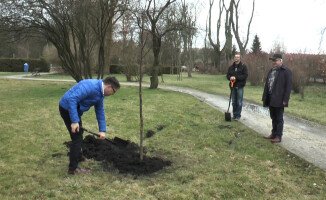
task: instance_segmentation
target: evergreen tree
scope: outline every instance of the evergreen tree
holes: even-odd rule
[[[261,53],[261,45],[258,35],[257,37],[257,33],[255,36],[251,50],[252,50],[252,53],[257,54]]]

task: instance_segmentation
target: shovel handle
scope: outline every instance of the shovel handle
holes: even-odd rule
[[[98,137],[100,137],[100,135],[96,133],[84,128],[85,127],[80,127],[80,128],[89,133]],[[115,144],[115,143],[107,138],[104,139],[110,142],[110,143]]]
[[[235,80],[231,80],[230,83],[231,81],[231,87],[232,89],[235,82]]]
[[[100,137],[100,135],[87,129],[83,127],[79,127],[82,129],[87,132],[92,134],[98,137]]]

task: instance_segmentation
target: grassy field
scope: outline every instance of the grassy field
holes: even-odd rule
[[[120,174],[112,167],[106,172],[98,162],[92,160],[80,166],[93,169],[91,175],[73,176],[67,175],[68,158],[66,155],[68,150],[62,143],[71,140],[58,113],[58,100],[74,83],[63,83],[0,79],[0,123],[1,127],[0,140],[0,199],[142,199],[297,199],[325,199],[326,191],[326,173],[283,149],[278,145],[273,145],[255,132],[236,122],[224,122],[224,114],[188,95],[161,90],[143,89],[145,130],[155,130],[158,125],[165,125],[164,129],[144,141],[148,156],[159,157],[171,161],[172,165],[151,175],[137,176],[126,174]],[[138,89],[134,87],[123,87],[113,96],[104,100],[109,130],[109,137],[118,136],[139,143],[139,110]],[[97,131],[97,125],[93,109],[83,115],[84,127]],[[53,154],[62,155],[53,158]]]
[[[14,75],[27,74],[31,74],[28,72],[0,72],[0,76]]]
[[[296,94],[292,93],[289,106],[284,112],[297,116],[326,125],[326,119],[325,115],[326,111],[326,86],[322,84],[312,84],[305,88],[305,99],[301,99],[300,94]],[[160,79],[160,85],[172,85],[197,89],[203,91],[214,94],[229,95],[228,82],[225,75],[209,75],[194,73],[192,78],[188,78],[186,73],[183,73],[183,80],[178,82],[176,75],[163,75],[164,82],[161,82],[161,76]],[[252,86],[248,82],[246,88],[245,86],[244,98],[249,101],[262,105],[262,101],[261,101],[263,90],[263,86]],[[68,79],[73,79],[69,76],[57,75],[47,75],[45,76],[41,76],[41,78]],[[117,77],[119,81],[126,81],[125,76],[120,74],[116,74],[112,75]],[[144,80],[145,83],[150,83],[149,77],[145,75]]]

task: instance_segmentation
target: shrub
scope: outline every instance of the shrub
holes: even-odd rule
[[[266,53],[264,53],[256,54],[251,53],[246,55],[242,58],[242,62],[247,66],[248,72],[248,79],[247,79],[251,84],[252,85],[264,85],[266,77],[268,72],[271,67],[271,62],[270,64],[269,58],[270,56]]]
[[[177,67],[173,67],[173,73],[172,71],[172,67],[168,67],[164,66],[160,68],[160,74],[163,74],[161,73],[166,74],[177,74]]]
[[[132,77],[135,76],[139,77],[139,66],[135,63],[125,63],[127,64],[123,65],[122,69],[122,73],[126,76],[127,81],[132,81]]]
[[[198,72],[201,74],[210,74],[215,75],[219,74],[219,71],[213,66],[202,65],[198,65]]]
[[[118,64],[111,64],[110,67],[110,74],[118,74],[122,73],[123,69],[123,66]]]
[[[289,67],[292,71],[293,75],[293,84],[292,88],[295,93],[299,93],[301,94],[301,98],[304,98],[304,88],[309,82],[310,78],[314,76],[316,74],[319,64],[320,59],[321,61],[321,57],[317,55],[299,54],[287,54],[283,60],[284,60],[285,65]]]

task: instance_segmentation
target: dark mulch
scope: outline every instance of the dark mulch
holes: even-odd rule
[[[115,144],[105,140],[101,140],[89,135],[85,137],[82,147],[84,156],[89,159],[93,159],[97,161],[103,161],[103,168],[109,168],[110,163],[119,170],[120,173],[129,173],[134,175],[149,174],[153,173],[162,169],[166,166],[172,165],[170,161],[166,161],[160,158],[144,156],[142,161],[140,161],[140,155],[139,153],[140,149],[138,145],[132,142],[116,138],[112,140]],[[64,142],[69,148],[70,142]]]

